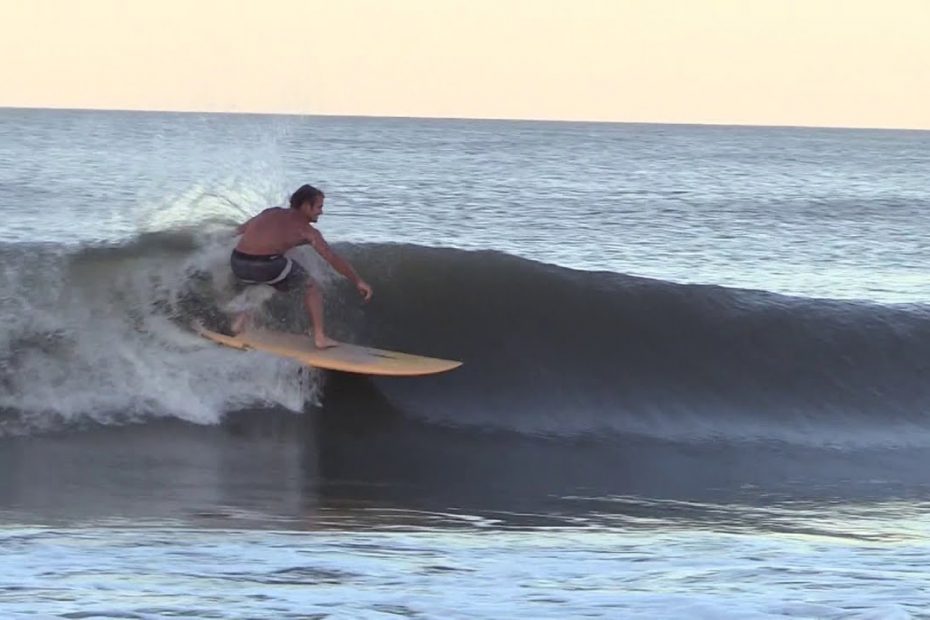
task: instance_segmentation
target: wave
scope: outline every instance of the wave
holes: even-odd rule
[[[930,391],[926,378],[930,363],[930,315],[926,306],[879,304],[791,297],[767,292],[670,283],[613,273],[576,271],[496,253],[382,245],[357,254],[362,266],[378,284],[378,300],[355,329],[383,345],[465,360],[462,369],[429,382],[384,383],[382,388],[406,410],[439,422],[479,424],[556,435],[625,432],[681,439],[735,437],[825,443],[926,440]]]
[[[192,335],[186,327],[195,316],[223,327],[223,309],[236,295],[225,264],[232,240],[229,232],[152,233],[112,247],[0,246],[0,313],[6,325],[0,335],[0,407],[4,412],[0,432],[30,432],[57,421],[117,422],[166,415],[198,423],[215,423],[235,408],[266,405],[294,410],[385,409],[435,424],[557,436],[634,434],[677,440],[767,440],[823,444],[930,441],[928,366],[930,315],[926,307],[798,298],[759,291],[673,283],[613,273],[572,270],[491,251],[470,251],[399,244],[344,245],[339,247],[375,287],[375,299],[362,306],[347,282],[333,277],[308,250],[294,256],[327,285],[327,321],[334,336],[383,347],[463,360],[460,370],[431,378],[350,381],[348,389],[329,388],[324,374],[258,353],[243,353],[214,346]],[[298,290],[265,303],[262,319],[281,329],[306,329]]]

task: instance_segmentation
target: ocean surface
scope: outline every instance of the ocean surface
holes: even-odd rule
[[[930,132],[788,128],[146,113],[0,109],[0,618],[930,618]],[[193,319],[223,329],[238,297],[227,265],[235,225],[268,206],[279,205],[303,182],[319,186],[328,196],[318,228],[375,288],[370,304],[306,247],[292,255],[325,285],[327,324],[338,339],[464,361],[453,373],[415,379],[380,379],[315,371],[265,354],[220,348],[190,333]],[[259,320],[279,330],[307,330],[299,289],[263,303]]]

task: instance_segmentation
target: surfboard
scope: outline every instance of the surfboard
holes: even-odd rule
[[[461,366],[462,362],[381,349],[340,342],[338,346],[325,349],[318,349],[309,335],[291,333],[260,329],[251,329],[234,336],[227,335],[212,331],[194,322],[193,327],[198,334],[205,338],[222,345],[240,350],[256,350],[291,359],[315,368],[370,375],[391,376],[421,376],[445,372]]]

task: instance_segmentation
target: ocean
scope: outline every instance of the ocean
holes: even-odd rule
[[[907,131],[469,120],[0,109],[0,618],[930,618],[930,252],[930,132]],[[375,378],[317,371],[266,354],[221,348],[191,333],[193,319],[222,328],[237,297],[227,262],[235,226],[268,206],[279,206],[303,182],[319,186],[328,196],[317,228],[375,289],[368,304],[308,247],[292,255],[325,286],[327,327],[337,339],[463,361],[459,370],[422,378]],[[275,330],[307,330],[300,289],[269,298],[258,319]]]

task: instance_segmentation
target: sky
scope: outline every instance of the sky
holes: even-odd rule
[[[391,116],[901,128],[930,129],[930,0],[240,0],[0,0],[0,106]]]

